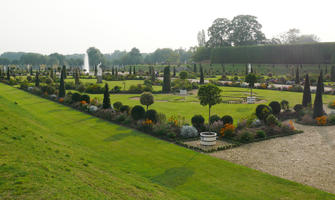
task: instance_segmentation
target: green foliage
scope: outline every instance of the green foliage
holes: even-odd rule
[[[221,120],[223,123],[224,124],[233,124],[233,118],[229,115],[224,115],[221,119]]]
[[[201,64],[200,65],[200,80],[199,84],[204,84],[204,77],[203,68]]]
[[[274,115],[278,115],[280,112],[281,111],[281,107],[280,103],[276,101],[272,101],[269,105],[271,107],[272,111],[272,112]]]
[[[137,120],[144,119],[145,115],[145,111],[143,107],[139,105],[137,105],[133,107],[131,111],[131,115],[134,120]]]
[[[299,104],[296,104],[293,109],[298,113],[299,112],[302,110],[303,110],[304,106],[303,108],[303,105]]]
[[[240,138],[240,142],[245,143],[251,142],[253,139],[252,135],[248,132],[244,132],[241,136]]]
[[[322,77],[322,71],[319,77],[316,92],[313,108],[313,118],[320,117],[324,115],[323,104],[322,93],[323,95],[324,89]]]
[[[199,134],[196,128],[192,126],[188,126],[184,125],[186,126],[182,126],[181,131],[180,133],[181,137],[186,138],[193,138],[199,136]]]
[[[77,102],[81,101],[82,97],[79,93],[73,93],[72,96],[72,102]]]
[[[256,108],[256,117],[257,115],[258,119],[262,120],[265,120],[268,115],[271,114],[272,111],[271,108],[263,104],[259,105]]]
[[[156,110],[152,109],[148,110],[147,110],[145,114],[145,119],[148,119],[153,121],[151,122],[157,123],[158,119],[158,114]]]
[[[188,72],[184,71],[183,71],[179,73],[180,79],[187,79],[188,77]]]
[[[286,100],[282,100],[280,104],[281,104],[281,108],[286,111],[287,110],[289,110],[289,102]]]
[[[220,120],[221,118],[217,115],[212,115],[210,118],[210,124],[214,124],[213,123]]]
[[[163,83],[162,92],[167,93],[171,92],[171,83],[170,70],[170,66],[168,66],[164,68],[164,72]]]
[[[202,106],[204,106],[208,105],[209,107],[209,118],[207,119],[210,119],[210,110],[212,106],[217,104],[221,103],[222,100],[221,95],[221,89],[216,86],[212,84],[208,84],[200,87],[198,91],[198,97]]]
[[[60,83],[58,96],[61,97],[65,97],[65,92],[66,94],[65,89],[64,81],[66,74],[65,76],[66,71],[65,64],[62,69],[61,74]]]
[[[268,126],[274,126],[279,125],[278,119],[272,114],[269,114],[266,118],[266,120],[265,121]]]
[[[304,86],[303,95],[302,105],[305,107],[307,107],[311,105],[312,98],[311,96],[310,85],[309,76],[307,73],[305,77],[305,82]]]
[[[122,105],[120,108],[120,112],[127,113],[129,113],[130,109],[130,106],[126,105]]]
[[[262,130],[258,130],[256,133],[256,134],[255,138],[262,139],[260,138],[265,138],[266,137],[266,133]]]
[[[247,74],[245,78],[245,83],[246,81],[249,85],[249,87],[254,87],[255,82],[256,84],[257,78],[256,74],[252,73],[248,73],[250,74]]]
[[[118,101],[119,102],[115,102],[113,105],[113,108],[118,111],[120,111],[120,109],[122,105],[122,103]]]
[[[146,106],[147,108],[148,111],[148,107],[154,103],[154,98],[152,94],[148,92],[144,92],[141,96],[140,98],[140,102],[141,104]]]

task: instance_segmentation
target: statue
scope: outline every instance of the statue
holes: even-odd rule
[[[97,66],[97,83],[102,83],[102,74],[101,61]]]

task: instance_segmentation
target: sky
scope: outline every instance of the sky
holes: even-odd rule
[[[334,0],[283,0],[279,1],[263,0],[199,0],[163,0],[52,0],[0,0],[0,53],[11,51],[33,52],[47,54],[56,52],[64,54],[83,53],[91,46],[98,48],[104,53],[111,53],[115,50],[129,50],[134,47],[139,48],[141,52],[148,53],[158,48],[187,48],[197,45],[197,32],[203,28],[206,32],[208,28],[216,18],[224,18],[231,19],[235,16],[243,14],[255,15],[263,26],[262,30],[269,39],[292,28],[299,28],[302,34],[315,34],[324,42],[330,42],[335,41],[335,23]]]

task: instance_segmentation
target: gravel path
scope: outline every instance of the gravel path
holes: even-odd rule
[[[310,126],[306,126],[295,124],[296,128],[304,131],[304,133],[295,135],[273,139],[261,142],[244,145],[240,147],[227,150],[211,153],[211,155],[226,160],[265,172],[277,176],[297,182],[315,187],[331,193],[335,193],[335,126],[320,127]]]

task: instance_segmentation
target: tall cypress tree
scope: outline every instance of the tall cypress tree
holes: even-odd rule
[[[8,66],[7,69],[7,80],[10,80],[10,70]]]
[[[316,94],[314,102],[313,113],[313,118],[319,117],[324,115],[323,105],[322,94],[322,79],[320,75],[318,80]]]
[[[79,69],[75,69],[75,74],[74,72],[75,78],[75,84],[77,87],[80,83],[79,76]]]
[[[35,77],[35,87],[39,87],[39,81],[40,83],[39,78],[39,72],[36,72]]]
[[[135,65],[134,67],[133,65],[133,74],[136,75]]]
[[[323,94],[324,92],[324,87],[323,76],[323,72],[321,69],[320,73],[320,77],[322,85],[321,86],[321,90]]]
[[[176,77],[176,69],[174,65],[173,70],[173,77]]]
[[[112,74],[114,77],[114,66],[112,66]]]
[[[162,92],[169,93],[171,90],[171,83],[170,70],[170,66],[168,66],[164,68],[163,86],[162,91]]]
[[[130,65],[129,70],[129,75],[133,74],[132,73],[132,67]]]
[[[197,73],[197,67],[195,62],[193,65],[193,69],[194,73]]]
[[[97,66],[94,66],[94,76],[97,76]]]
[[[110,97],[108,85],[106,82],[105,87],[103,102],[103,109],[107,109],[111,108]]]
[[[245,75],[248,75],[248,64],[246,64],[245,69]]]
[[[33,70],[31,65],[30,70],[30,74],[32,77],[33,73]]]
[[[66,66],[64,64],[62,69],[64,72],[63,71],[64,75],[63,74],[65,80],[67,77],[67,73]]]
[[[61,71],[61,76],[60,81],[59,92],[58,96],[59,98],[64,97],[65,97],[65,87],[64,83],[65,69],[65,65],[64,65],[62,70]]]
[[[204,75],[202,66],[200,63],[200,84],[204,84]]]
[[[311,96],[310,85],[309,76],[307,73],[305,77],[305,81],[303,95],[302,105],[305,107],[307,107],[311,105],[311,99],[312,101]]]
[[[222,75],[225,75],[225,68],[224,64],[221,64],[222,70]]]

